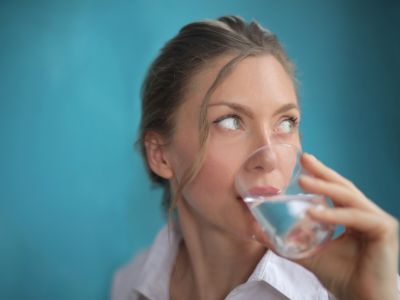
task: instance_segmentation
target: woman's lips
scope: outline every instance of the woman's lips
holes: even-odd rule
[[[272,186],[257,186],[252,188],[247,191],[246,195],[244,195],[245,199],[247,197],[268,197],[275,196],[281,193],[281,190]],[[243,203],[246,202],[242,196],[237,196],[237,199],[242,201]]]
[[[250,196],[256,197],[261,196],[273,196],[277,195],[281,192],[280,189],[276,188],[272,186],[255,186],[257,187],[253,187],[247,191],[247,195]]]

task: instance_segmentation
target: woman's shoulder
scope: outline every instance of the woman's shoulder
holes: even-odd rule
[[[144,265],[149,254],[150,249],[146,249],[141,251],[137,254],[131,258],[131,259],[128,263],[117,270],[114,275],[112,283],[111,296],[111,300],[119,300],[136,299],[140,299],[139,297],[135,298],[134,295],[134,283],[136,282],[141,270],[143,269]]]
[[[138,253],[125,265],[118,269],[114,276],[111,291],[111,299],[114,300],[141,299],[153,299],[152,295],[155,293],[159,294],[160,292],[164,293],[164,286],[159,284],[155,287],[154,282],[168,282],[168,278],[164,278],[165,274],[169,274],[168,270],[173,263],[176,253],[177,245],[179,241],[179,236],[168,225],[163,227],[156,237],[151,247]],[[157,287],[157,291],[153,290]],[[141,295],[147,296],[145,298]],[[163,287],[161,292],[161,287]]]

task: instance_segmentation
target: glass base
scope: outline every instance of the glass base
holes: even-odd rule
[[[297,195],[280,195],[267,198],[263,197],[247,198],[244,200],[249,206],[254,216],[257,220],[266,234],[269,241],[273,244],[275,252],[285,257],[293,259],[303,258],[311,255],[317,251],[321,245],[332,238],[335,226],[322,224],[315,221],[308,217],[307,212],[309,208],[323,205],[328,206],[323,196],[308,194],[299,194]]]

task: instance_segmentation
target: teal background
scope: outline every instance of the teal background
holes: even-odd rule
[[[159,208],[161,191],[151,188],[138,152],[133,147],[139,120],[139,89],[146,69],[160,47],[186,23],[203,18],[213,18],[226,14],[238,14],[248,19],[255,18],[278,35],[298,67],[303,111],[304,149],[317,155],[325,162],[352,180],[384,209],[399,218],[400,206],[398,197],[400,160],[399,92],[400,42],[400,1],[322,1],[316,0],[290,1],[256,0],[152,1],[0,1],[0,299],[107,299],[113,271],[139,250],[149,245],[164,221]]]

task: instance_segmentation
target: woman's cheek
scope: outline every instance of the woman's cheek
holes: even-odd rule
[[[195,141],[190,141],[192,140],[185,138],[176,138],[174,142],[170,147],[170,162],[172,170],[173,170],[174,176],[177,182],[181,182],[185,173],[186,173],[195,161],[199,152],[199,150],[196,145]]]

